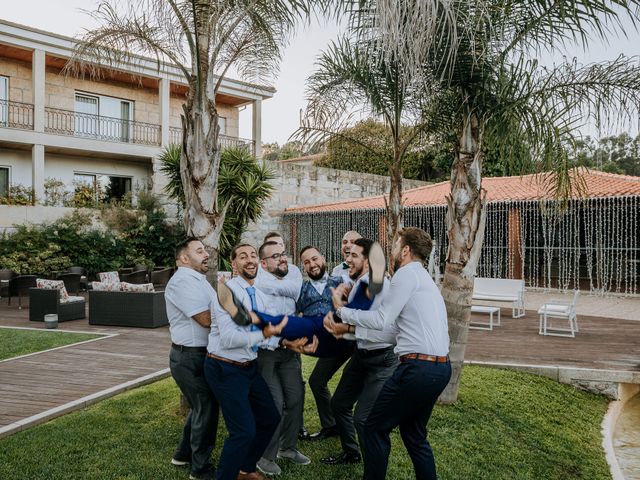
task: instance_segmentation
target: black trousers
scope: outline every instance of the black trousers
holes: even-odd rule
[[[335,356],[319,358],[309,378],[309,385],[312,391],[315,401],[320,421],[321,427],[324,429],[335,427],[336,423],[331,407],[332,396],[328,387],[328,383],[334,375],[346,361],[350,358],[352,351],[346,350]]]
[[[437,480],[436,469],[432,450],[426,438],[426,427],[436,401],[448,383],[451,376],[451,367],[449,362],[436,363],[419,360],[409,360],[400,364],[389,379],[384,384],[366,421],[362,438],[364,454],[364,480],[385,480],[391,444],[389,436],[392,429],[399,425],[400,435],[412,461],[417,480]]]
[[[204,363],[207,352],[180,351],[172,347],[170,353],[170,371],[179,388],[188,401],[191,408],[186,419],[179,444],[174,455],[176,459],[191,461],[191,473],[195,476],[204,476],[211,473],[212,468],[210,459],[216,439],[219,411],[218,402],[208,386],[204,374]]]

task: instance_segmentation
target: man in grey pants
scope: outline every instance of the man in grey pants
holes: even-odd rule
[[[218,402],[208,387],[204,375],[204,364],[211,323],[211,311],[214,304],[215,292],[204,276],[208,270],[208,255],[202,243],[195,238],[188,238],[176,247],[176,258],[177,270],[168,283],[165,290],[166,309],[169,321],[172,344],[170,355],[170,369],[173,377],[181,391],[188,401],[191,408],[184,424],[181,440],[171,461],[175,466],[184,466],[191,463],[190,480],[210,480],[212,476],[212,468],[210,458],[215,443],[218,419]]]

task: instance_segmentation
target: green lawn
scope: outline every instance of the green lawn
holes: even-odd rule
[[[454,406],[437,406],[431,422],[430,439],[435,452],[441,479],[487,479],[496,480],[585,479],[594,480],[610,478],[601,445],[600,424],[607,406],[605,398],[586,393],[541,377],[513,372],[465,366],[459,402]],[[189,471],[171,466],[169,462],[177,442],[182,420],[178,414],[178,393],[172,378],[106,400],[84,410],[0,440],[0,478],[5,480],[20,479],[187,479]],[[301,443],[300,449],[312,458],[313,464],[303,467],[282,463],[283,473],[278,479],[355,480],[361,477],[362,466],[332,467],[322,465],[318,459],[339,451],[339,443],[335,438],[318,444]],[[413,479],[412,466],[398,434],[392,434],[393,449],[387,478],[397,480]],[[305,418],[307,427],[314,432],[319,426],[311,394],[307,391]],[[214,461],[218,456],[225,434],[220,427]],[[315,360],[305,359],[305,369],[307,376]]]
[[[1,360],[49,349],[100,337],[101,335],[70,333],[48,330],[26,330],[18,329],[0,328],[0,360]]]

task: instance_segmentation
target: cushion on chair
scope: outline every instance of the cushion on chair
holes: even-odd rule
[[[105,283],[118,283],[120,282],[119,275],[117,271],[112,271],[110,272],[102,272],[98,273],[98,276],[100,280],[100,282]]]
[[[68,292],[67,293],[63,280],[36,279],[36,284],[37,288],[46,289],[52,290],[55,289],[59,290],[61,303],[67,301],[69,297]]]
[[[568,314],[570,311],[570,306],[566,305],[544,304],[538,311],[539,314],[549,313],[553,313]]]
[[[92,285],[92,289],[96,291],[120,291],[120,282],[111,283],[103,282],[92,282],[91,285]]]
[[[64,303],[83,302],[85,301],[84,297],[80,296],[67,296],[69,297],[65,300],[61,300],[60,303]]]
[[[124,282],[120,282],[120,291],[127,292],[154,292],[154,287],[152,283],[140,284],[135,284]]]

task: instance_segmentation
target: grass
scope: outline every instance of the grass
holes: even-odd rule
[[[0,328],[0,360],[4,360],[10,358],[75,343],[100,337],[101,335],[62,332],[49,330],[28,330],[20,329]]]
[[[594,480],[610,478],[601,443],[600,424],[607,406],[606,398],[576,390],[545,378],[515,372],[468,366],[464,371],[459,401],[453,406],[437,406],[431,420],[429,437],[434,450],[441,479],[487,479],[496,480],[585,479]],[[187,479],[189,470],[175,468],[168,463],[177,443],[183,419],[178,415],[178,390],[170,378],[107,400],[86,409],[16,434],[0,441],[0,478],[4,480],[23,479],[111,479],[128,480]],[[300,442],[299,449],[312,458],[313,464],[304,467],[283,463],[283,474],[278,479],[309,479],[354,480],[362,476],[362,466],[329,467],[318,462],[321,458],[339,451],[339,441],[333,438],[319,443]],[[392,450],[387,478],[397,480],[414,478],[412,465],[397,433],[392,434]],[[312,396],[307,389],[305,412],[306,426],[313,432],[319,427]],[[214,459],[216,463],[226,433],[220,425]],[[307,379],[315,360],[305,358],[304,367]]]

